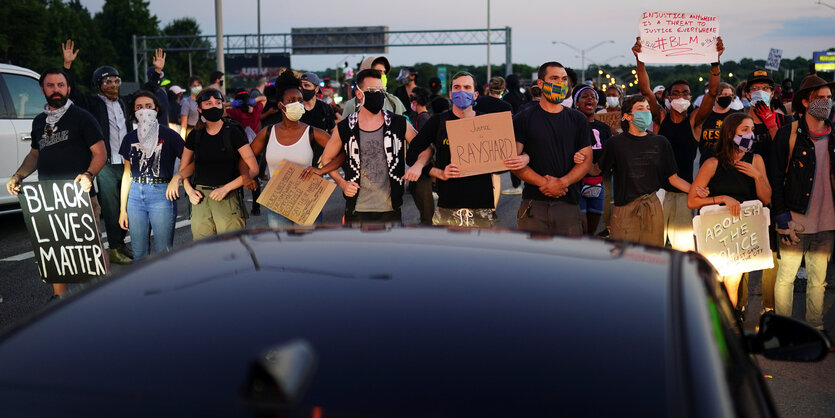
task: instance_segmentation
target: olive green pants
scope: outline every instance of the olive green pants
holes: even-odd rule
[[[194,188],[201,192],[204,197],[197,205],[192,205],[191,222],[191,230],[195,241],[222,233],[246,228],[242,205],[235,190],[227,194],[224,199],[217,201],[210,198],[209,195],[216,188],[207,186],[198,185]]]

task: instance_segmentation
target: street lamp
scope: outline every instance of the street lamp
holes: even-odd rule
[[[581,64],[582,68],[581,73],[581,83],[585,81],[585,72],[586,68],[585,63],[585,56],[586,52],[590,51],[599,46],[608,43],[614,43],[613,39],[612,40],[604,41],[582,50],[572,45],[562,41],[552,41],[552,44],[556,44],[559,43],[569,47],[574,50],[581,54]]]

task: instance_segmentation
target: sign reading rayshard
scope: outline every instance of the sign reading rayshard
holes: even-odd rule
[[[81,185],[70,180],[64,181],[43,181],[23,184],[18,196],[42,279],[48,283],[79,283],[108,273],[101,237],[89,193],[82,190]]]
[[[701,209],[700,214],[692,219],[697,242],[697,251],[708,259],[722,276],[727,276],[746,272],[772,268],[773,262],[769,239],[768,228],[770,221],[769,209],[758,200],[742,202],[739,216],[731,216],[727,207],[716,205],[707,206]]]

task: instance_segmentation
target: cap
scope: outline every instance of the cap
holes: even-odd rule
[[[172,85],[169,89],[169,91],[173,92],[175,94],[179,94],[185,92],[185,89],[184,89],[177,85]]]
[[[748,76],[746,83],[746,91],[750,85],[754,83],[759,83],[763,82],[767,83],[772,86],[776,85],[775,84],[774,80],[770,77],[767,71],[763,69],[759,69],[752,71]]]
[[[360,70],[369,69],[373,67],[377,63],[382,63],[385,68],[385,73],[388,73],[391,69],[390,64],[386,57],[382,56],[372,57],[367,58],[363,60],[360,66]]]
[[[665,91],[665,87],[662,85],[658,85],[654,87],[652,91],[654,95],[656,93]]]
[[[312,72],[305,72],[300,78],[300,80],[304,81],[308,81],[316,86],[320,86],[321,81],[317,74],[316,74]]]

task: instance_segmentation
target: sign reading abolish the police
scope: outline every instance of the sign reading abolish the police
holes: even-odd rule
[[[23,184],[18,196],[27,226],[42,279],[48,283],[78,283],[108,273],[103,246],[91,202],[90,192],[84,192],[79,183],[69,181],[43,181]]]
[[[461,177],[470,176],[507,170],[503,160],[517,155],[511,112],[507,111],[445,122],[449,142],[451,162],[459,166]]]
[[[693,220],[694,231],[697,243],[697,251],[706,257],[723,277],[746,272],[772,268],[773,262],[769,239],[768,228],[770,221],[769,209],[763,206],[759,200],[754,200],[741,203],[740,217],[732,217],[726,206],[712,205],[704,207]]]

